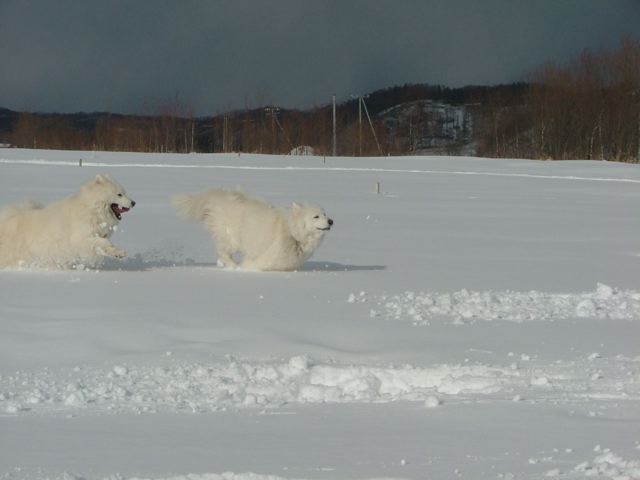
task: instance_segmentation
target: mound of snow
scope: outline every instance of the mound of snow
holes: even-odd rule
[[[294,148],[290,151],[290,155],[301,156],[312,156],[316,155],[315,149],[313,147],[306,145],[302,145],[304,146],[298,146]]]
[[[429,409],[443,403],[442,396],[469,398],[499,394],[500,398],[512,400],[514,395],[537,400],[554,399],[557,392],[562,392],[566,400],[573,398],[580,401],[587,392],[593,398],[626,398],[639,395],[640,383],[619,383],[620,374],[636,367],[639,360],[619,357],[595,361],[585,358],[579,362],[536,364],[527,367],[478,364],[443,364],[425,367],[407,365],[382,367],[363,365],[343,365],[313,362],[305,356],[295,356],[284,362],[259,363],[230,360],[218,363],[174,363],[163,366],[129,366],[79,367],[63,370],[44,369],[36,372],[20,372],[0,378],[0,412],[13,415],[67,411],[99,411],[149,413],[164,412],[211,412],[229,409],[264,408],[277,408],[287,404],[350,403],[386,403],[400,401],[423,402]]]
[[[640,479],[640,460],[625,460],[620,456],[615,454],[608,449],[603,449],[601,454],[596,456],[592,462],[584,462],[578,465],[569,473],[565,476],[572,478],[581,478],[585,477],[606,478],[632,480],[636,480]]]
[[[192,474],[175,476],[164,478],[153,478],[155,479],[134,477],[127,480],[287,480],[286,478],[274,475],[265,475],[248,472],[249,473],[241,473],[225,472],[220,474],[207,473],[205,474]],[[394,480],[390,478],[385,479],[379,478],[370,480]]]
[[[573,318],[591,318],[603,320],[632,320],[640,318],[640,292],[628,290],[618,290],[603,284],[598,284],[596,289],[592,292],[573,294],[561,294],[532,291],[528,292],[494,292],[490,291],[480,292],[468,291],[464,289],[453,293],[406,292],[396,295],[377,298],[378,307],[373,313],[392,319],[407,319],[418,325],[427,325],[432,317],[452,317],[456,323],[471,323],[476,320],[501,320],[518,322],[533,321],[546,321]],[[355,303],[355,297],[349,297],[348,302]]]
[[[209,412],[230,408],[275,407],[292,403],[342,403],[387,402],[406,400],[433,403],[434,393],[450,395],[467,394],[487,394],[499,392],[505,385],[526,384],[518,370],[484,365],[441,365],[425,368],[407,365],[400,367],[344,366],[329,364],[312,364],[305,356],[296,356],[283,363],[254,363],[230,361],[226,363],[202,364],[179,364],[161,367],[140,367],[119,365],[109,368],[78,368],[60,371],[19,372],[12,376],[0,377],[0,411],[12,414],[40,411],[79,409],[146,412],[171,411]]]

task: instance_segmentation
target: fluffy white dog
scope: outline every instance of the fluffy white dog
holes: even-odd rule
[[[66,268],[79,265],[92,266],[98,264],[106,257],[125,258],[127,252],[114,246],[109,239],[114,231],[123,214],[134,206],[135,202],[126,196],[124,189],[117,182],[107,175],[97,175],[95,179],[83,185],[78,193],[45,207],[35,202],[29,201],[7,207],[0,211],[0,268]]]
[[[218,265],[232,269],[237,266],[233,256],[237,254],[242,256],[240,267],[244,269],[268,271],[272,270],[285,271],[297,270],[310,257],[320,244],[326,232],[330,230],[333,222],[320,207],[294,203],[290,209],[276,208],[261,200],[249,197],[241,192],[213,189],[197,194],[186,194],[176,195],[173,199],[173,203],[182,219],[201,222],[212,234],[218,255]]]

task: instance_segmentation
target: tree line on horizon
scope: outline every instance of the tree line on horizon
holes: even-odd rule
[[[618,48],[596,52],[587,50],[566,65],[546,64],[534,72],[523,95],[514,95],[510,92],[499,92],[489,96],[483,111],[483,131],[478,153],[485,156],[560,160],[567,159],[597,159],[636,163],[640,161],[640,41],[623,39]]]
[[[44,113],[16,112],[3,134],[0,115],[0,143],[8,143],[20,148],[30,148],[184,153],[193,152],[239,152],[277,154],[285,154],[301,146],[310,146],[317,155],[331,155],[333,146],[333,114],[331,105],[325,105],[304,111],[271,106],[233,111],[209,117],[195,117],[192,109],[176,99],[157,108],[150,115],[128,115],[105,113],[50,114]],[[457,104],[463,103],[474,95],[484,95],[488,89],[514,88],[510,87],[474,87],[454,88],[426,85],[405,85],[378,90],[365,97],[366,108],[371,118],[371,124],[363,111],[359,116],[358,99],[352,99],[338,104],[336,110],[337,154],[350,156],[387,154],[401,155],[409,151],[406,132],[390,128],[378,114],[389,108],[402,103],[429,100]]]
[[[413,135],[434,135],[425,126],[425,109],[413,109],[407,122],[389,122],[385,112],[398,105],[429,101],[462,106],[470,111],[473,119],[473,139],[476,155],[490,157],[549,159],[603,159],[630,162],[640,161],[640,42],[624,38],[618,48],[598,52],[586,51],[565,65],[547,64],[533,73],[528,81],[505,85],[452,88],[422,84],[397,86],[376,91],[366,96],[365,101],[371,124],[366,116],[360,121],[358,100],[354,99],[338,104],[336,112],[337,154],[346,156],[403,155],[415,153]],[[208,117],[196,117],[191,108],[176,99],[158,107],[149,115],[15,113],[4,125],[0,114],[0,142],[24,148],[186,153],[191,152],[234,152],[286,154],[301,146],[310,146],[317,155],[331,155],[333,138],[332,106],[326,105],[303,111],[273,107],[238,110]]]

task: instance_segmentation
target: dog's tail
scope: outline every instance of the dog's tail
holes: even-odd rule
[[[202,221],[205,217],[208,209],[207,208],[206,196],[201,194],[194,195],[190,194],[177,194],[172,197],[171,202],[177,212],[178,216],[184,220],[191,221]]]

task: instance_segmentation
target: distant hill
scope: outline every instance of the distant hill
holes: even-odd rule
[[[0,107],[0,133],[6,133],[10,132],[13,128],[16,122],[19,115],[18,112],[3,108]]]

